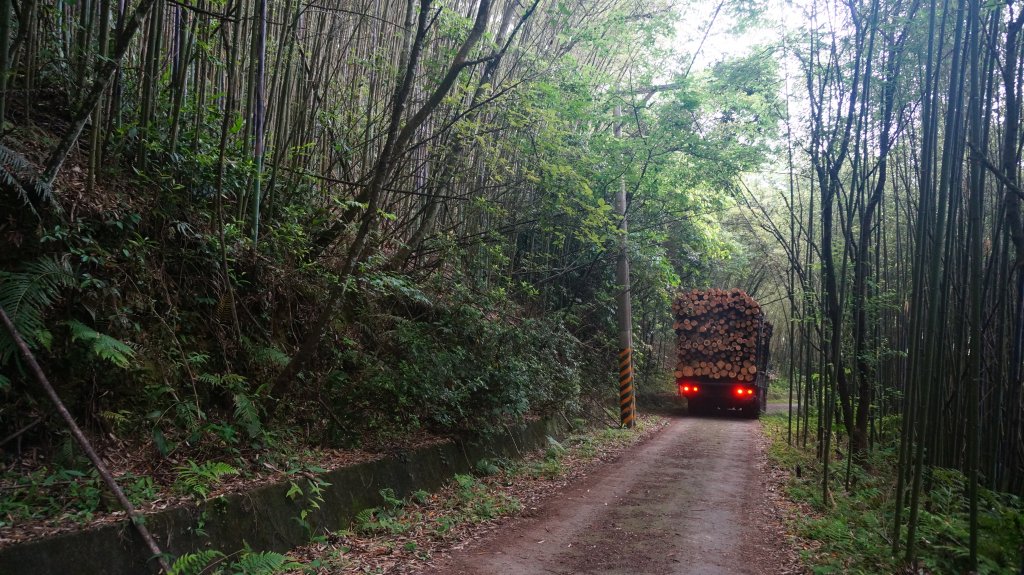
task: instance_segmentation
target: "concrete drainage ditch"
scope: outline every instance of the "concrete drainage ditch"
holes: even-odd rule
[[[332,485],[323,490],[321,508],[306,515],[307,526],[303,526],[297,519],[309,503],[302,498],[288,498],[291,482],[265,485],[246,492],[219,497],[202,504],[179,507],[147,515],[146,524],[165,552],[175,555],[209,549],[232,553],[248,545],[252,550],[284,552],[309,541],[309,531],[337,530],[347,526],[360,510],[382,504],[380,489],[391,488],[399,498],[418,490],[436,490],[456,474],[470,472],[479,459],[498,457],[514,458],[545,444],[547,436],[561,437],[564,428],[553,420],[533,422],[493,438],[468,441],[459,440],[399,453],[389,457],[322,473],[318,478]],[[157,572],[156,564],[128,520],[31,541],[0,549],[0,575],[134,575]],[[308,478],[298,484],[307,492]],[[196,532],[201,520],[203,530]]]

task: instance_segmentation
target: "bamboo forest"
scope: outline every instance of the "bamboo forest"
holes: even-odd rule
[[[1024,2],[1010,0],[0,0],[0,483],[0,575],[78,573],[258,574],[409,573],[737,573],[1024,574]]]

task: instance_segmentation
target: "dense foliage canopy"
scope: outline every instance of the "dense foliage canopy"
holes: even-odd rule
[[[1024,243],[1020,179],[1023,9],[1018,2],[817,0],[778,12],[779,41],[706,64],[674,39],[683,6],[664,0],[76,0],[0,2],[0,302],[91,436],[194,474],[199,459],[244,468],[307,446],[364,445],[424,431],[494,430],[531,415],[598,413],[615,402],[616,256],[628,250],[640,390],[656,387],[672,339],[667,304],[675,287],[740,287],[758,297],[776,324],[774,373],[789,381],[793,410],[788,433],[795,444],[817,443],[823,506],[841,485],[852,494],[878,453],[898,452],[898,467],[880,526],[896,552],[913,561],[936,492],[958,485],[968,541],[962,546],[932,542],[944,569],[1005,568],[1011,560],[978,550],[979,524],[1002,525],[990,509],[1019,509],[1024,485]],[[81,465],[70,438],[32,381],[8,334],[0,331],[0,446],[6,460],[50,478]],[[720,2],[701,29],[767,27],[764,2]],[[32,516],[27,506],[4,510],[4,517]],[[623,188],[628,234],[615,202]],[[836,448],[852,454],[836,474]],[[699,53],[708,37],[683,39]]]
[[[190,448],[238,451],[297,437],[313,443],[348,444],[373,436],[421,429],[491,428],[531,413],[576,412],[586,403],[614,396],[614,261],[620,235],[613,194],[626,184],[641,356],[656,371],[650,352],[663,324],[669,285],[706,281],[701,272],[736,249],[719,234],[716,213],[727,207],[737,174],[762,164],[775,136],[776,63],[766,52],[692,73],[668,44],[676,13],[660,1],[549,2],[539,1],[306,2],[289,0],[187,2],[29,2],[3,17],[12,48],[5,66],[3,238],[1,303],[27,338],[76,414],[105,437],[149,441],[162,454]],[[13,433],[48,413],[6,334],[0,337],[1,435]],[[67,440],[56,421],[35,427],[20,440],[54,446]]]

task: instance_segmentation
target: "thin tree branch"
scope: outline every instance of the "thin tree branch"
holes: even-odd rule
[[[63,403],[50,383],[24,340],[4,310],[0,306],[0,319],[28,365],[31,372],[65,421],[75,439],[97,470],[104,482],[114,495],[131,520],[133,525],[158,562],[162,570],[167,573],[171,573],[171,568],[157,543],[145,526],[144,516],[137,511],[120,488],[104,462],[96,452]]]
[[[165,0],[166,2],[193,12],[199,13],[221,21],[234,23],[240,20],[235,16],[230,16],[225,13],[220,13],[211,11],[192,5],[183,2],[179,0]],[[236,11],[239,5],[238,5],[231,11]]]

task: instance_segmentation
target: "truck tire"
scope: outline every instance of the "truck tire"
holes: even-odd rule
[[[745,417],[752,419],[758,419],[761,412],[761,407],[760,402],[755,402],[754,404],[747,407],[743,408],[742,412]]]

